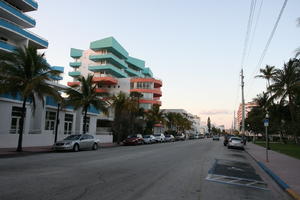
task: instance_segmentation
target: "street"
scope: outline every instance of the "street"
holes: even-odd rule
[[[26,199],[35,200],[77,200],[81,199],[104,200],[133,200],[137,199],[146,200],[167,200],[188,199],[192,200],[203,199],[265,199],[290,199],[258,166],[254,161],[245,151],[229,149],[223,146],[223,140],[217,141],[208,138],[206,139],[160,144],[133,146],[125,146],[101,149],[97,151],[82,151],[77,153],[69,152],[48,153],[21,157],[0,159],[0,200]],[[231,167],[240,175],[251,179],[252,173],[255,180],[261,179],[266,185],[253,187],[207,180],[208,172],[219,172],[223,170],[220,163],[232,163],[237,165]],[[249,169],[249,173],[238,166],[247,163],[245,169]],[[219,169],[216,163],[216,158],[219,163]],[[212,170],[213,165],[217,166]]]

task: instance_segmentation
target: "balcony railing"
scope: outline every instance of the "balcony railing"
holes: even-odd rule
[[[12,32],[13,34],[17,34],[34,42],[46,48],[48,47],[48,41],[37,35],[27,30],[25,30],[19,27],[19,26],[12,22],[10,22],[3,18],[0,18],[0,27],[4,27],[3,28],[8,30]]]

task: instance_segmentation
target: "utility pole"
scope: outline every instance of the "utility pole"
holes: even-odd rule
[[[241,129],[243,137],[245,134],[245,108],[244,93],[244,83],[243,68],[241,71],[241,82],[242,98],[242,129]]]

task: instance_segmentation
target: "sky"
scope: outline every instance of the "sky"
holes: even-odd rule
[[[199,116],[205,123],[210,116],[212,123],[230,128],[233,120],[233,113],[241,102],[240,79],[241,62],[250,8],[251,0],[212,0],[208,1],[200,0],[91,0],[52,0],[50,1],[36,1],[40,4],[38,10],[28,14],[37,20],[37,26],[31,30],[49,41],[49,47],[45,51],[48,62],[52,65],[65,67],[64,83],[72,79],[66,75],[72,70],[68,63],[73,60],[70,56],[70,48],[89,49],[89,42],[112,36],[128,51],[131,56],[144,60],[156,78],[162,79],[163,85],[162,108],[184,109],[189,112]],[[300,29],[295,22],[300,15],[300,0],[289,0],[280,21],[270,46],[264,59],[259,67],[258,62],[284,1],[285,0],[263,0],[260,15],[258,11],[262,0],[257,0],[253,21],[253,25],[249,41],[249,47],[243,67],[245,78],[245,102],[250,101],[265,89],[265,81],[253,77],[259,73],[259,68],[264,68],[266,64],[281,68],[284,63],[294,56],[294,50],[300,46]]]

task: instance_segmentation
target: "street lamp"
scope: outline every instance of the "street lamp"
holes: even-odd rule
[[[268,111],[265,116],[264,124],[265,128],[266,142],[266,162],[269,162],[268,153],[269,146],[268,135],[269,118],[269,116]]]

